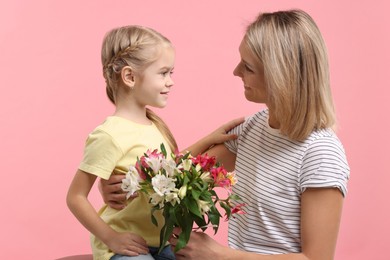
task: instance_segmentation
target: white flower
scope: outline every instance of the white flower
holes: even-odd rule
[[[175,190],[175,179],[173,179],[161,174],[158,174],[152,178],[152,185],[154,190],[158,195],[163,196],[166,194],[170,193],[171,191]]]
[[[179,190],[178,195],[180,198],[181,199],[183,199],[186,195],[187,189],[187,185],[182,186]]]
[[[183,159],[181,166],[182,166],[184,170],[189,171],[191,168],[192,164],[192,160],[188,159],[184,160]]]
[[[176,165],[175,161],[171,160],[167,160],[163,159],[162,162],[162,168],[165,169],[165,170],[168,175],[168,177],[172,177],[176,175],[175,173],[176,169]]]
[[[178,193],[176,192],[171,192],[166,195],[165,200],[167,202],[169,202],[173,205],[171,206],[175,206],[176,203],[180,203],[180,198],[179,200]]]
[[[154,193],[150,196],[151,198],[150,203],[155,206],[158,205],[159,205],[160,210],[162,207],[163,209],[164,203],[164,196],[160,196],[159,194],[155,193]]]
[[[210,172],[205,172],[201,174],[200,177],[202,180],[208,183],[212,182],[213,180],[211,176],[210,177]]]
[[[210,209],[210,205],[207,201],[199,200],[197,202],[199,209],[201,212],[201,214],[203,214],[209,211]]]
[[[137,171],[134,166],[130,166],[129,170],[127,173],[125,178],[121,180],[123,181],[122,182],[121,186],[122,190],[128,192],[126,195],[126,199],[127,199],[131,196],[137,191],[141,189],[139,182],[141,180]]]
[[[150,166],[154,173],[155,174],[156,174],[160,171],[161,167],[162,160],[161,157],[153,157],[151,158],[145,158],[146,163]]]

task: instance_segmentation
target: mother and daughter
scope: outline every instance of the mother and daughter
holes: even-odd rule
[[[91,238],[94,259],[218,259],[332,259],[334,255],[343,203],[350,172],[343,147],[332,128],[336,122],[329,81],[329,72],[326,48],[320,32],[312,18],[301,9],[260,14],[255,21],[248,26],[239,48],[241,59],[232,73],[242,79],[246,99],[251,102],[266,104],[267,108],[245,119],[236,119],[224,125],[186,149],[194,154],[206,152],[215,156],[229,170],[235,170],[238,180],[233,191],[243,199],[247,214],[237,216],[229,221],[229,248],[220,244],[203,232],[193,232],[187,246],[174,255],[172,250],[178,241],[174,235],[163,251],[157,255],[162,216],[157,216],[160,226],[155,227],[149,220],[151,209],[147,195],[140,193],[126,201],[126,194],[121,192],[120,183],[131,164],[148,149],[158,149],[163,142],[168,152],[177,150],[177,144],[166,124],[147,107],[165,108],[173,82],[171,76],[174,66],[174,48],[168,39],[152,29],[139,26],[127,26],[112,30],[104,38],[102,49],[103,74],[106,81],[107,95],[116,108],[115,112],[89,134],[84,151],[84,156],[68,191],[67,204],[79,221],[92,233]],[[101,178],[101,191],[106,205],[97,213],[88,200],[88,195],[97,177]],[[180,229],[174,229],[176,235],[180,233]]]

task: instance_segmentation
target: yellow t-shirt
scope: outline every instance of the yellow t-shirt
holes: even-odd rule
[[[84,157],[78,169],[105,179],[108,179],[113,172],[119,172],[126,173],[131,165],[136,163],[137,156],[141,157],[148,149],[152,150],[156,149],[160,150],[161,143],[164,143],[167,153],[171,153],[168,143],[154,124],[148,125],[138,124],[120,117],[114,116],[110,116],[88,136],[84,152]],[[157,228],[151,221],[151,206],[149,203],[149,197],[140,191],[138,198],[130,199],[125,209],[119,211],[111,208],[105,205],[99,210],[99,214],[106,223],[115,230],[119,232],[130,232],[138,234],[146,240],[149,246],[159,247],[160,231],[164,223],[163,216],[159,210],[154,213],[159,225]],[[114,254],[107,246],[91,234],[91,242],[94,259],[99,260],[109,260]]]

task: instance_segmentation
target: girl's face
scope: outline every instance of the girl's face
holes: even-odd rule
[[[232,74],[241,78],[244,84],[245,96],[247,100],[252,102],[259,103],[267,103],[267,92],[265,84],[264,74],[264,70],[263,66],[250,49],[244,39],[243,39],[240,45],[239,49],[241,60],[234,70]]]
[[[169,92],[174,83],[171,77],[173,71],[175,59],[175,53],[173,47],[169,46],[163,45],[156,51],[158,56],[157,60],[152,63],[147,67],[143,71],[140,75],[137,76],[134,94],[136,95],[136,100],[140,106],[146,106],[148,105],[154,107],[162,108],[166,106]]]

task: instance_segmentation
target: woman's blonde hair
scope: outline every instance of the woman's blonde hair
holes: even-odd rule
[[[333,127],[335,123],[335,112],[330,87],[328,60],[325,43],[317,26],[312,18],[302,10],[290,10],[271,13],[261,13],[253,23],[248,26],[245,37],[246,42],[252,51],[258,58],[264,67],[264,74],[268,95],[268,105],[273,112],[280,124],[281,132],[294,140],[304,140],[314,130]]]
[[[129,66],[135,71],[140,72],[157,59],[157,50],[162,45],[171,45],[171,43],[165,36],[150,28],[139,26],[125,26],[123,27],[113,29],[106,34],[103,41],[101,53],[101,59],[103,67],[103,73],[106,83],[106,92],[110,101],[114,104],[117,103],[115,99],[120,80],[121,80],[121,71],[125,66]],[[167,140],[172,151],[177,150],[177,144],[171,132],[168,127],[160,117],[147,107],[146,115],[158,128]]]

